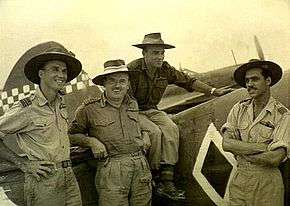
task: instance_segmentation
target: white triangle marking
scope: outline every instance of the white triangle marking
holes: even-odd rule
[[[7,196],[5,193],[4,189],[1,187],[0,188],[0,205],[5,206],[18,206],[12,202]]]
[[[211,123],[208,128],[207,132],[202,142],[192,173],[194,177],[203,189],[205,192],[216,205],[220,206],[224,206],[229,204],[229,190],[228,192],[229,183],[231,180],[237,168],[237,164],[233,154],[226,152],[222,149],[222,137],[218,130],[216,128],[213,123]],[[206,178],[201,172],[203,164],[211,142],[213,142],[218,149],[221,153],[233,167],[228,181],[224,197],[221,197],[216,191]]]

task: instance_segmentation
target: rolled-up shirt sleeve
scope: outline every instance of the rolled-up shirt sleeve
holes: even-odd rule
[[[173,67],[171,66],[166,62],[164,62],[164,69],[166,70],[167,74],[168,83],[170,84],[174,84],[183,88],[190,92],[192,92],[194,91],[193,87],[193,83],[198,79],[195,77],[190,76],[182,72],[177,70]]]
[[[88,133],[88,125],[89,123],[85,107],[85,105],[80,105],[82,106],[79,106],[75,113],[75,116],[72,122],[70,123],[68,131],[69,134],[75,134],[79,133],[86,134]]]
[[[235,139],[240,139],[239,131],[237,127],[237,121],[239,108],[239,104],[235,104],[237,105],[234,105],[229,114],[227,118],[227,120],[225,124],[221,127],[220,131],[222,135],[226,133],[229,133],[232,138]]]
[[[236,116],[238,116],[239,106],[237,103],[236,105],[234,105],[229,114],[227,118],[227,119],[226,123],[222,126],[220,131],[222,134],[228,131],[232,131],[236,129],[237,127],[237,121],[238,117]]]
[[[273,132],[273,141],[269,144],[268,149],[270,151],[272,151],[278,148],[285,148],[285,149],[287,153],[287,157],[290,158],[290,148],[289,150],[290,139],[289,134],[290,136],[290,113],[288,113],[284,115],[276,128]]]
[[[3,140],[6,136],[10,134],[21,133],[21,131],[29,125],[30,120],[27,115],[27,109],[22,107],[18,104],[17,104],[13,106],[4,114],[4,115],[0,117],[0,139],[2,139]]]

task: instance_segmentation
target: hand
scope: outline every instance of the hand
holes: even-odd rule
[[[236,89],[230,88],[225,89],[221,88],[216,89],[214,90],[213,95],[218,97],[231,92],[235,90]]]
[[[90,147],[93,154],[95,158],[100,159],[104,158],[108,156],[105,145],[102,143],[97,139],[92,137],[89,142],[89,147]]]
[[[145,151],[149,150],[151,146],[151,143],[148,133],[144,131],[142,131],[142,135],[143,141],[144,142],[143,147]]]
[[[49,161],[34,161],[28,160],[26,161],[21,163],[20,168],[24,173],[32,174],[37,180],[38,181],[40,181],[41,177],[41,176],[46,178],[52,171],[51,167],[55,166],[54,165],[54,163]]]

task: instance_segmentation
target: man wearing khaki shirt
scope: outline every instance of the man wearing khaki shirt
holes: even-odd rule
[[[16,104],[6,113],[0,119],[0,136],[2,140],[10,134],[17,134],[17,143],[27,158],[22,158],[18,156],[0,141],[0,157],[13,163],[23,171],[25,175],[25,201],[28,206],[78,206],[82,205],[79,187],[71,167],[70,154],[70,144],[67,132],[67,111],[60,90],[64,87],[65,83],[75,78],[81,71],[81,63],[76,59],[72,53],[67,50],[61,45],[55,42],[46,42],[44,46],[48,48],[45,52],[35,56],[29,60],[25,66],[24,71],[27,78],[32,82],[39,85],[36,90],[35,94],[22,100]]]
[[[98,98],[87,99],[78,109],[74,119],[69,127],[69,131],[73,143],[83,146],[90,146],[95,157],[101,159],[97,163],[97,170],[95,179],[95,183],[98,194],[98,205],[101,206],[147,206],[151,205],[151,178],[152,180],[149,165],[143,153],[144,146],[143,137],[139,123],[139,112],[137,102],[127,94],[129,87],[129,72],[123,60],[111,60],[104,63],[105,70],[93,79],[93,83],[104,86],[106,91]],[[94,146],[92,147],[90,142],[94,142]]]
[[[278,82],[282,75],[282,70],[279,65],[269,61],[251,60],[250,62],[241,66],[235,71],[234,76],[235,81],[243,87],[247,88],[248,93],[251,98],[242,101],[236,104],[231,110],[226,123],[222,128],[223,138],[223,149],[234,154],[238,164],[237,171],[232,180],[229,187],[230,205],[237,206],[258,206],[262,205],[271,206],[283,206],[284,188],[282,177],[278,168],[279,164],[289,156],[289,123],[290,117],[288,109],[272,97],[270,91],[270,87]]]

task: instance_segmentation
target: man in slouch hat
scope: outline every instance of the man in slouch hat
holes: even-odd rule
[[[129,71],[136,71],[130,75],[131,93],[136,99],[138,103],[141,115],[141,128],[148,131],[151,142],[151,147],[149,153],[149,162],[154,176],[158,176],[159,171],[161,182],[158,182],[157,193],[173,199],[185,199],[184,192],[177,190],[174,183],[174,167],[178,161],[179,139],[179,131],[177,125],[169,118],[165,112],[158,110],[157,105],[160,101],[165,91],[166,87],[170,84],[174,84],[183,88],[190,92],[196,90],[207,94],[211,94],[215,96],[220,96],[229,92],[233,89],[220,89],[214,88],[202,82],[197,79],[177,70],[164,60],[165,54],[165,49],[171,49],[176,47],[169,44],[164,43],[160,33],[152,33],[145,35],[143,42],[132,46],[142,49],[143,58],[137,59],[128,64]]]
[[[82,66],[79,60],[75,58],[73,53],[69,51],[59,43],[53,42],[47,42],[40,45],[46,50],[30,59],[25,65],[24,72],[26,77],[35,84],[39,85],[36,90],[35,94],[21,100],[7,111],[4,115],[0,117],[0,157],[13,163],[23,171],[25,176],[25,184],[24,193],[27,206],[34,206],[38,205],[45,206],[78,206],[82,205],[80,191],[75,176],[71,167],[70,154],[70,143],[68,135],[67,114],[66,108],[61,91],[65,84],[75,78],[81,71]],[[26,157],[20,157],[7,147],[2,140],[10,135],[8,134],[17,134],[17,143],[22,150]]]
[[[111,206],[115,205],[126,206],[147,206],[151,205],[151,178],[150,167],[143,153],[144,147],[143,135],[139,124],[139,112],[137,102],[127,94],[129,87],[129,82],[128,69],[123,60],[110,60],[104,63],[104,72],[100,73],[93,79],[93,83],[97,85],[103,85],[105,89],[100,98],[93,98],[85,100],[83,104],[77,109],[75,117],[70,126],[69,131],[73,143],[83,146],[91,148],[95,158],[99,160],[96,164],[97,168],[95,183],[98,194],[98,205],[103,206]]]
[[[275,206],[284,206],[284,187],[282,177],[280,172],[278,166],[289,157],[289,134],[290,122],[288,109],[278,101],[271,96],[271,91],[270,87],[276,84],[282,78],[282,70],[280,66],[270,61],[252,60],[238,68],[234,73],[234,80],[241,86],[247,89],[250,98],[241,101],[234,105],[228,116],[227,121],[221,130],[223,137],[223,149],[234,154],[238,164],[236,173],[230,183],[229,189],[230,205],[247,205],[258,206],[262,205]]]

